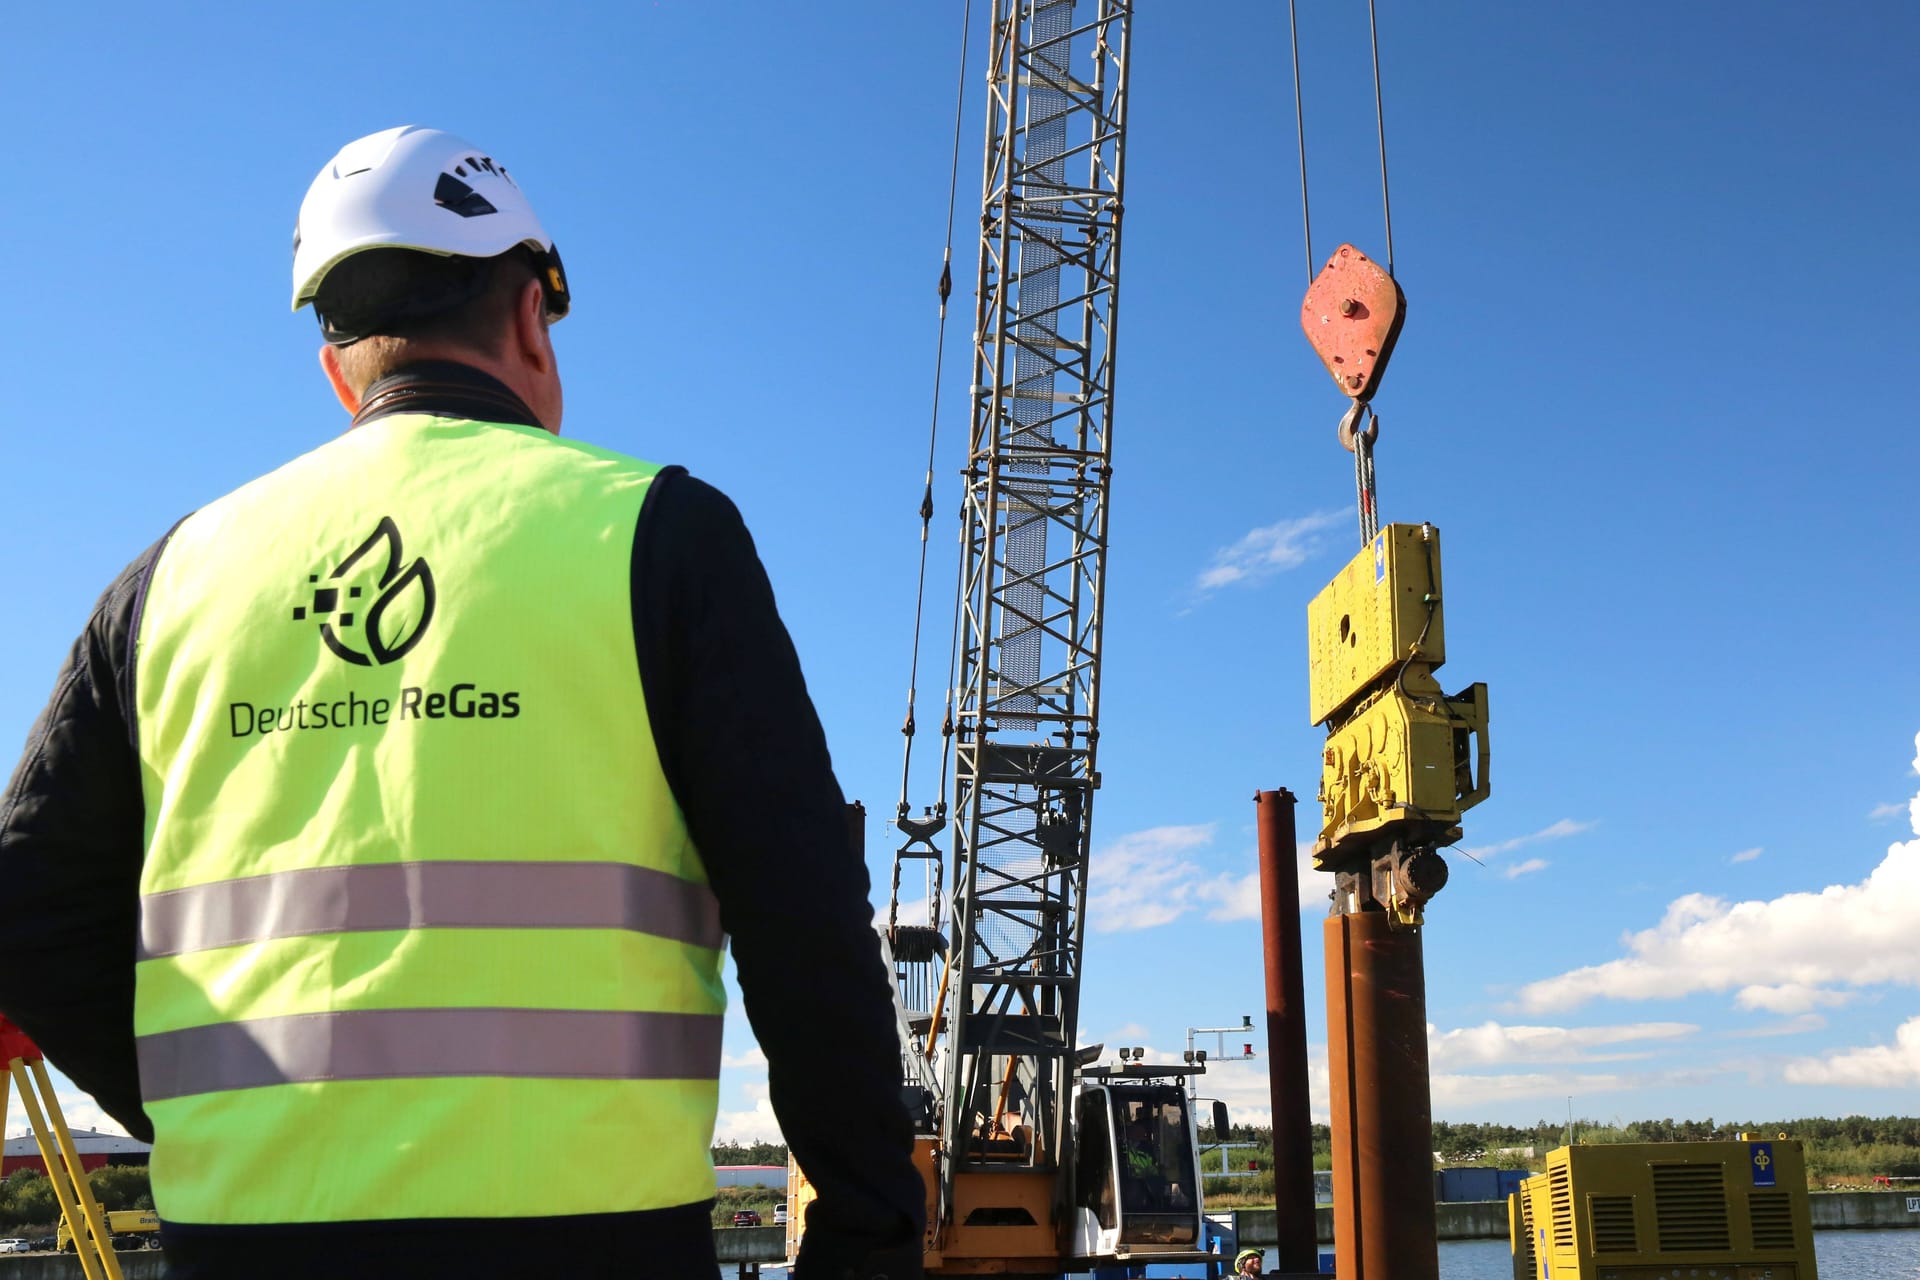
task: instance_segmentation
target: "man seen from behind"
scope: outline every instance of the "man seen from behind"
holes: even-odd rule
[[[752,542],[728,499],[685,473],[558,437],[564,399],[549,329],[571,306],[560,256],[504,163],[449,134],[409,126],[351,142],[320,172],[302,205],[294,248],[294,306],[316,308],[326,377],[352,420],[346,433],[185,517],[108,588],[75,646],[0,805],[0,1009],[134,1136],[152,1141],[152,1188],[174,1280],[513,1276],[715,1276],[709,1212],[728,938],[784,1135],[814,1186],[798,1280],[918,1276],[923,1187],[911,1164],[886,977],[821,728]],[[288,415],[214,399],[205,411],[282,424]]]

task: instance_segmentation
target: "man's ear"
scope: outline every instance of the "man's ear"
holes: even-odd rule
[[[331,345],[323,345],[319,352],[320,363],[340,403],[350,416],[357,414],[361,406],[361,397],[351,386],[342,369],[337,348]]]
[[[513,355],[522,360],[537,374],[546,375],[553,370],[554,358],[545,311],[545,293],[539,280],[529,280],[523,286],[516,300],[513,315]]]

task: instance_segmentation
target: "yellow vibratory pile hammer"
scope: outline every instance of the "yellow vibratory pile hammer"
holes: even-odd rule
[[[1443,887],[1448,872],[1436,850],[1458,839],[1461,815],[1490,794],[1487,686],[1479,682],[1454,695],[1446,695],[1433,674],[1446,660],[1439,530],[1429,523],[1379,525],[1373,454],[1380,427],[1371,405],[1405,320],[1405,298],[1390,273],[1350,244],[1342,244],[1314,278],[1302,303],[1302,328],[1349,404],[1337,436],[1354,458],[1361,550],[1309,604],[1310,720],[1328,728],[1319,793],[1324,822],[1312,849],[1317,869],[1336,873],[1336,910],[1384,909],[1396,927],[1418,926],[1422,905]]]
[[[1461,815],[1490,794],[1487,685],[1447,695],[1433,675],[1446,658],[1439,532],[1430,523],[1379,525],[1373,456],[1380,425],[1370,404],[1405,319],[1405,298],[1392,275],[1350,244],[1342,244],[1313,277],[1301,309],[1302,329],[1350,405],[1339,424],[1339,441],[1353,456],[1362,549],[1309,604],[1310,718],[1327,729],[1318,795],[1324,820],[1311,849],[1316,869],[1333,874],[1332,910],[1323,927],[1328,1016],[1336,1267],[1347,1280],[1438,1280],[1437,1223],[1430,1174],[1430,1115],[1423,941],[1424,907],[1449,880],[1441,849],[1461,838]]]
[[[1488,796],[1487,684],[1476,682],[1458,694],[1446,695],[1433,674],[1446,658],[1438,530],[1429,524],[1392,524],[1384,527],[1309,605],[1311,718],[1328,728],[1319,793],[1324,823],[1313,848],[1317,868],[1339,872],[1348,850],[1390,838],[1396,848],[1367,862],[1365,883],[1349,889],[1380,904],[1398,925],[1418,924],[1421,907],[1445,881],[1445,866],[1431,850],[1458,839],[1461,814]]]

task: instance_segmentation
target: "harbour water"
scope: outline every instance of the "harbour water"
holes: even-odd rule
[[[1903,1229],[1816,1231],[1815,1248],[1820,1280],[1920,1280],[1920,1228]],[[1444,1242],[1439,1246],[1440,1280],[1513,1280],[1508,1246],[1503,1240]],[[1198,1270],[1167,1268],[1166,1277],[1199,1276]],[[721,1280],[732,1280],[737,1271],[725,1266],[719,1272]],[[785,1273],[765,1267],[762,1274],[771,1277]],[[1269,1250],[1265,1266],[1275,1266],[1273,1254]],[[1150,1274],[1157,1276],[1161,1273],[1156,1267]]]
[[[1815,1248],[1820,1280],[1920,1280],[1920,1228],[1907,1229],[1816,1231]],[[1513,1280],[1509,1249],[1504,1240],[1444,1242],[1439,1246],[1440,1280]],[[1270,1250],[1266,1266],[1275,1264]]]

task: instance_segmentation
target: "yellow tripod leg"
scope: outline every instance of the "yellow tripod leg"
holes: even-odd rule
[[[124,1280],[101,1214],[42,1061],[28,1062],[15,1058],[9,1066],[55,1190],[56,1196],[87,1280]],[[46,1103],[46,1114],[42,1110],[35,1086]]]
[[[27,1064],[44,1100],[52,1122],[52,1130],[76,1187],[77,1197],[101,1251],[101,1255],[108,1280],[124,1280],[105,1220],[105,1216],[92,1192],[90,1183],[53,1088],[44,1060],[35,1060]]]

